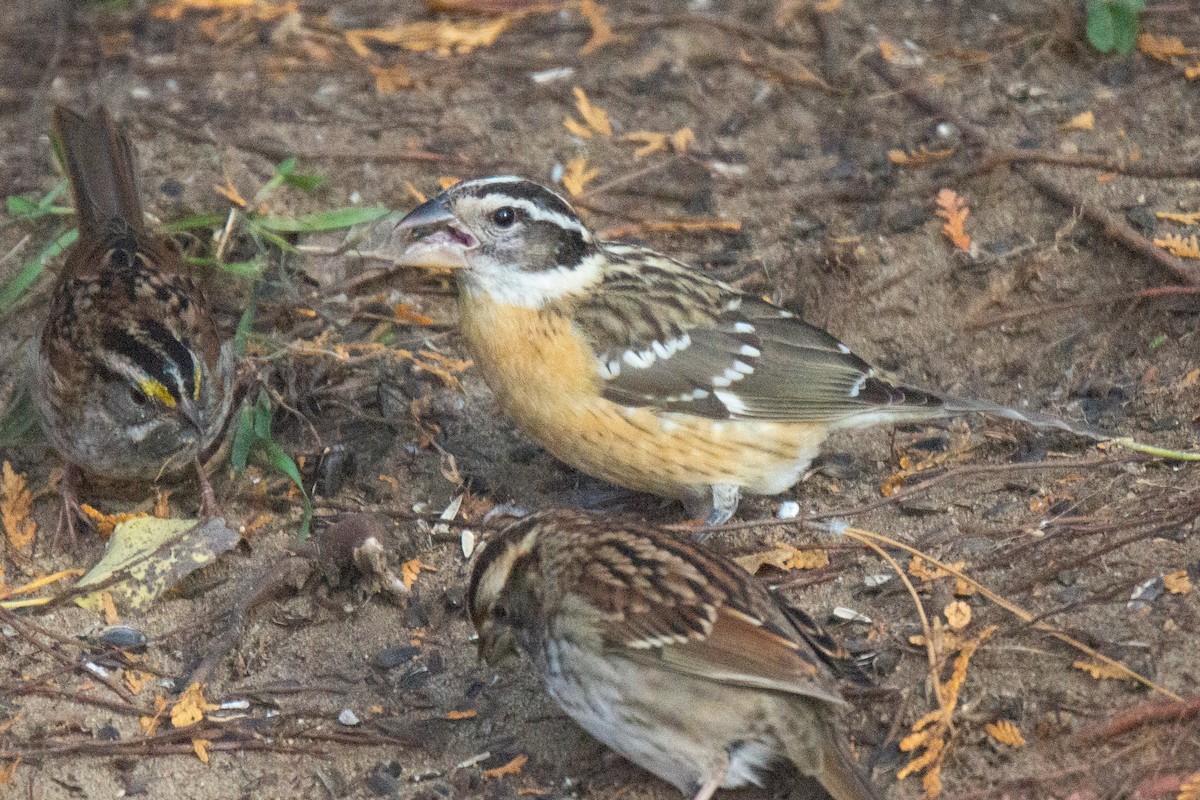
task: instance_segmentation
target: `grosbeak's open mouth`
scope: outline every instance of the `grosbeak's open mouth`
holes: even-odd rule
[[[457,218],[437,198],[419,205],[397,223],[396,232],[406,232],[427,228],[433,228],[430,233],[407,244],[397,261],[399,265],[459,269],[466,268],[466,253],[478,247],[479,243],[475,237],[455,225]]]

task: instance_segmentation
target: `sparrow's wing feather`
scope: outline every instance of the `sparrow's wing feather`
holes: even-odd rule
[[[653,530],[607,530],[601,533],[591,528],[587,561],[560,565],[575,574],[568,583],[597,613],[597,623],[604,645],[634,661],[727,684],[809,696],[833,703],[841,702],[827,667],[803,631],[797,628],[761,585],[737,566],[712,555],[681,538]]]
[[[717,419],[736,418],[853,425],[853,419],[887,410],[897,418],[939,416],[943,401],[933,394],[891,385],[837,339],[786,310],[738,292],[731,287],[645,249],[608,244],[614,263],[600,290],[590,294],[575,310],[575,321],[595,348],[604,396],[621,404],[703,415]]]

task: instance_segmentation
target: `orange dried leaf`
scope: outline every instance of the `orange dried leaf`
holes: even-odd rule
[[[662,152],[668,150],[669,136],[665,133],[646,131],[634,131],[620,137],[620,141],[638,142],[642,143],[634,152],[635,159],[639,159],[656,152]]]
[[[128,669],[123,672],[123,681],[132,694],[139,694],[150,682],[154,676],[149,673]]]
[[[1163,578],[1164,587],[1169,593],[1176,594],[1186,594],[1190,592],[1192,587],[1189,575],[1187,570],[1181,570],[1167,574]]]
[[[1175,800],[1200,800],[1200,770],[1190,774],[1182,780],[1179,788],[1179,792],[1176,796]]]
[[[211,740],[199,738],[192,738],[192,744],[194,752],[200,761],[205,764],[209,763],[209,758],[208,749],[212,744]]]
[[[170,716],[173,728],[181,728],[191,726],[201,721],[207,711],[217,710],[219,706],[207,702],[204,697],[201,685],[193,682],[184,692],[176,703],[171,707]]]
[[[822,0],[814,5],[814,10],[820,13],[829,13],[841,9],[844,3],[844,0]]]
[[[510,775],[518,775],[529,758],[525,755],[518,755],[504,765],[483,771],[482,775],[483,779],[487,780]]]
[[[435,571],[437,569],[417,559],[411,559],[403,564],[401,570],[401,580],[406,588],[411,589],[420,573],[423,571]]]
[[[351,49],[362,58],[370,58],[375,55],[369,44],[374,43],[397,47],[416,52],[432,51],[441,56],[466,54],[478,48],[492,45],[501,33],[505,31],[515,19],[516,15],[502,15],[488,20],[422,21],[386,28],[346,30],[342,33]]]
[[[1185,239],[1182,235],[1168,234],[1164,237],[1153,239],[1154,244],[1167,250],[1174,255],[1178,257],[1192,259],[1200,259],[1200,242],[1195,234]]]
[[[592,139],[593,133],[590,128],[571,117],[564,118],[564,127],[572,134],[585,139]]]
[[[151,716],[143,716],[139,718],[139,724],[144,734],[148,736],[152,736],[156,733],[162,717],[167,710],[168,706],[167,699],[160,695],[156,695],[154,702],[155,708],[155,713]]]
[[[453,176],[443,176],[438,178],[438,184],[441,189],[444,190],[448,189],[461,181],[461,179]]]
[[[969,252],[971,248],[971,239],[966,233],[964,227],[966,219],[970,212],[964,199],[952,190],[944,187],[939,192],[937,198],[937,215],[947,221],[943,227],[943,232],[952,243],[960,249]]]
[[[577,111],[582,119],[583,125],[592,132],[605,136],[612,136],[613,130],[607,112],[597,106],[592,105],[585,93],[580,87],[573,87],[573,93],[575,97]],[[567,129],[571,129],[570,124]]]
[[[394,94],[403,89],[412,88],[416,83],[406,67],[400,63],[389,67],[370,65],[369,69],[375,78],[375,89],[377,94],[384,95]]]
[[[1159,219],[1167,220],[1186,225],[1195,225],[1200,224],[1200,212],[1185,213],[1157,212],[1155,216]]]
[[[1012,747],[1021,747],[1027,744],[1017,726],[1011,720],[999,720],[985,725],[985,729],[990,736],[999,743]]]
[[[119,615],[115,607],[111,592],[104,591],[100,595],[104,620],[106,625],[116,625],[120,620]]]
[[[889,160],[895,165],[911,168],[923,166],[945,159],[954,154],[955,148],[950,148],[932,151],[923,145],[914,151],[907,151],[899,149],[892,149],[888,151]]]
[[[1192,54],[1192,50],[1184,45],[1180,37],[1159,36],[1149,33],[1143,33],[1138,36],[1137,43],[1137,49],[1149,56],[1160,60],[1169,62],[1176,57],[1186,57]]]
[[[1200,78],[1200,62],[1197,63],[1186,68],[1185,67],[1184,74],[1188,80],[1195,80]]]
[[[213,189],[236,206],[240,208],[247,208],[247,202],[229,179],[226,179],[226,186],[213,185]]]
[[[590,39],[581,47],[580,55],[588,55],[605,45],[617,41],[612,28],[605,18],[607,11],[606,7],[591,0],[581,0],[579,7],[580,14],[586,19],[591,29]]]
[[[1129,672],[1116,666],[1104,663],[1095,663],[1078,660],[1073,663],[1073,667],[1088,673],[1096,680],[1124,680],[1130,677]]]
[[[407,325],[428,326],[434,323],[433,319],[415,310],[409,304],[403,303],[397,303],[393,308],[393,313],[398,323]]]
[[[451,721],[475,718],[478,713],[476,709],[469,709],[465,710],[452,710],[446,714],[446,719]]]
[[[1088,131],[1093,130],[1095,123],[1095,113],[1090,110],[1077,115],[1059,127],[1064,131]]]
[[[30,516],[32,508],[33,495],[27,487],[24,475],[14,471],[8,461],[4,461],[0,471],[0,516],[9,545],[16,550],[22,550],[31,547],[36,535],[36,523]]]
[[[952,602],[945,607],[944,612],[949,627],[953,630],[961,630],[968,626],[971,619],[972,613],[970,605],[960,600]]]
[[[96,530],[102,537],[107,539],[119,524],[133,519],[146,518],[151,516],[143,512],[129,513],[120,513],[108,515],[87,504],[81,504],[81,511],[91,519]]]
[[[599,170],[587,168],[587,158],[581,157],[570,160],[561,180],[564,186],[572,196],[577,196],[582,193],[586,185],[599,176]]]

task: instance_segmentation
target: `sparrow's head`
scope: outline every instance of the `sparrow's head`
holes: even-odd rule
[[[466,595],[466,606],[477,631],[479,657],[490,665],[496,665],[519,653],[522,639],[538,626],[541,615],[541,573],[540,554],[541,536],[548,535],[545,526],[538,523],[539,515],[534,515],[511,525],[487,543],[476,561]]]
[[[585,288],[597,279],[600,259],[597,244],[572,207],[561,196],[531,181],[510,175],[461,182],[413,210],[398,223],[397,230],[405,233],[407,242],[398,262],[403,265],[437,267],[459,270],[458,277],[466,288],[487,293],[498,301],[536,307]]]

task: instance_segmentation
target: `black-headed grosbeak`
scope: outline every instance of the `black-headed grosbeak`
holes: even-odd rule
[[[952,398],[890,382],[833,336],[795,315],[645,247],[597,240],[563,198],[543,186],[517,177],[503,176],[461,182],[413,210],[396,227],[409,238],[398,263],[455,269],[462,329],[474,361],[505,412],[553,455],[582,471],[630,488],[683,500],[690,514],[717,525],[731,518],[742,492],[775,495],[795,485],[831,431],[879,424],[923,420],[964,412],[985,412],[1038,425],[1082,432],[1066,423],[985,402]]]

